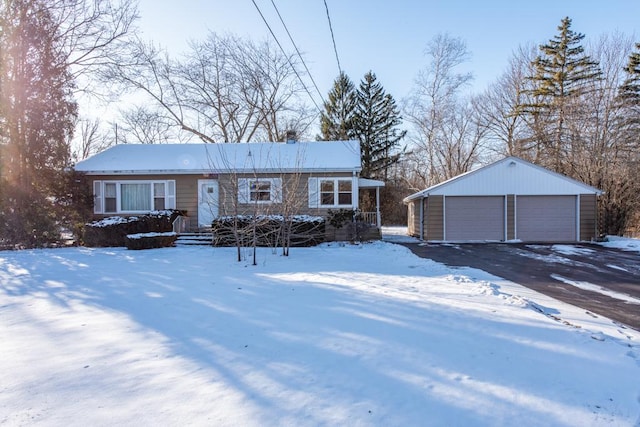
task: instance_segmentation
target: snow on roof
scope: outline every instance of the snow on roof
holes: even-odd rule
[[[92,175],[111,174],[136,174],[169,173],[176,174],[242,172],[291,172],[295,171],[316,172],[349,172],[361,170],[360,147],[358,141],[323,141],[316,142],[276,143],[272,142],[256,143],[179,144],[123,144],[114,146],[98,154],[77,163],[75,169]]]
[[[407,203],[413,200],[426,197],[430,195],[456,195],[461,196],[484,195],[504,195],[508,194],[525,195],[562,195],[585,194],[601,194],[600,190],[566,176],[516,157],[511,156],[488,165],[457,176],[406,197],[403,201]]]

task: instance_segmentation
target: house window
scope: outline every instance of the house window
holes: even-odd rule
[[[165,210],[165,198],[166,192],[165,187],[165,183],[161,182],[153,183],[154,191],[154,210]]]
[[[249,184],[249,200],[253,202],[256,201],[271,201],[271,182],[267,181],[251,180]]]
[[[105,205],[104,212],[107,213],[117,213],[117,202],[116,183],[104,183],[104,207]]]
[[[151,211],[151,183],[120,183],[121,206],[120,210],[126,212],[147,211]]]
[[[282,203],[282,182],[281,178],[260,178],[256,179],[242,178],[238,180],[238,199],[239,203],[262,203],[266,204],[271,203]]]
[[[94,213],[129,213],[148,212],[154,210],[172,209],[175,208],[175,181],[172,180],[168,181],[94,181],[94,188],[95,196]],[[101,206],[105,208],[101,212]]]
[[[338,180],[338,205],[352,205],[352,180]]]
[[[320,206],[352,206],[352,179],[320,179]]]
[[[332,180],[324,180],[320,182],[320,198],[322,206],[333,206],[335,203],[335,182]]]

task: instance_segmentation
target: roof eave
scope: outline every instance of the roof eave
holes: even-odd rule
[[[171,170],[170,169],[156,170],[78,170],[87,175],[112,175],[116,176],[127,175],[199,175],[222,174],[245,174],[260,173],[265,174],[284,173],[288,174],[301,173],[356,173],[360,172],[361,168],[323,168],[301,169],[283,169],[277,168],[255,169],[241,169],[232,171],[226,170],[204,169],[199,169],[187,170],[183,169]]]

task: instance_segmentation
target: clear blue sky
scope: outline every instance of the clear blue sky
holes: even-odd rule
[[[512,52],[522,45],[532,42],[536,44],[544,43],[553,37],[562,18],[569,16],[573,22],[572,30],[586,34],[586,40],[594,40],[607,33],[622,32],[640,42],[640,0],[540,0],[536,1],[503,0],[327,0],[339,56],[342,67],[356,84],[368,70],[372,70],[388,92],[399,101],[407,95],[418,72],[427,63],[423,53],[426,44],[439,32],[464,39],[473,57],[460,71],[472,71],[475,77],[474,91],[481,91],[505,70]],[[140,26],[143,38],[155,41],[168,48],[172,54],[186,50],[188,39],[204,39],[208,31],[231,33],[257,40],[272,37],[251,0],[140,0]],[[306,61],[323,95],[329,91],[338,71],[323,0],[274,0],[298,47],[304,52]],[[274,10],[271,0],[255,0],[286,50],[294,51]]]

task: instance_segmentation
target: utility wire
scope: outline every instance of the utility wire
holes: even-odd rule
[[[297,71],[290,58],[279,41],[260,9],[255,0],[251,0],[260,15],[263,21],[279,47],[287,59],[292,69],[301,83],[303,87],[311,99],[318,111],[322,112],[323,110],[319,107],[308,88]]]
[[[307,65],[303,57],[287,27],[275,3],[275,0],[270,0],[287,34],[299,57],[306,71],[322,101],[324,105],[326,102]]]
[[[342,74],[342,69],[339,58],[335,40],[334,33],[332,26],[330,15],[328,7],[326,0],[324,0],[324,3],[330,31],[333,44],[334,51],[336,58],[339,71],[340,74]]]

